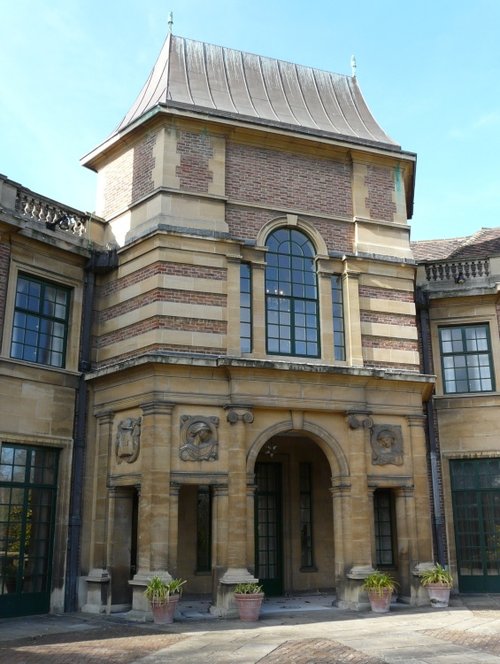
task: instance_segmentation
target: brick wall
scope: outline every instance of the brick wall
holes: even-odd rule
[[[103,168],[101,176],[104,180],[104,208],[101,215],[108,218],[131,205],[153,191],[154,187],[153,174],[153,169],[155,165],[155,159],[153,153],[157,138],[156,134],[150,132],[144,136],[140,142],[115,159]]]
[[[391,350],[398,350],[416,352],[420,352],[420,345],[418,339],[407,339],[405,335],[400,336],[392,336],[400,330],[417,329],[416,316],[412,314],[396,314],[389,311],[376,311],[361,309],[360,314],[361,323],[370,323],[386,325],[390,327],[391,336],[379,336],[375,334],[362,334],[362,345],[363,351],[370,348],[387,350],[388,361],[372,360],[364,351],[364,366],[372,368],[387,368],[416,371],[420,369],[418,364],[403,364],[389,360]],[[360,297],[374,299],[405,302],[414,302],[413,292],[409,291],[390,289],[360,285],[359,293]]]
[[[225,352],[219,339],[227,334],[227,323],[226,319],[227,295],[221,291],[220,282],[227,279],[227,270],[222,268],[162,261],[155,261],[123,277],[107,276],[96,290],[96,299],[100,304],[100,310],[95,316],[97,335],[93,340],[99,367],[153,352],[188,352],[194,354],[220,354]],[[136,349],[130,350],[131,343],[142,335],[149,334],[149,340],[153,331],[158,331],[158,342],[143,346],[138,340]],[[199,338],[210,339],[215,344],[210,348],[204,340],[200,345]],[[127,296],[126,289],[132,287],[133,297]],[[171,303],[173,308],[165,307],[164,303]],[[203,290],[199,287],[203,279]],[[105,330],[98,328],[105,324]],[[167,287],[172,280],[172,288]],[[127,348],[122,347],[126,340]],[[165,334],[171,330],[174,334]],[[113,304],[108,300],[112,297]]]
[[[396,206],[393,199],[394,186],[393,171],[391,168],[369,165],[367,169],[367,174],[365,180],[368,191],[368,196],[365,202],[366,206],[370,213],[371,218],[390,221],[394,221],[394,215],[396,212]]]
[[[100,348],[143,334],[152,330],[178,330],[194,332],[200,332],[221,334],[225,334],[227,325],[226,321],[218,321],[195,318],[188,318],[176,316],[163,316],[157,315],[128,326],[122,327],[115,331],[106,334],[100,335],[97,341],[97,347]],[[137,353],[142,355],[142,349]]]
[[[250,207],[228,204],[226,210],[226,219],[231,237],[246,240],[254,240],[262,227],[278,216],[283,216],[283,213],[272,209],[250,208]],[[349,253],[352,252],[354,239],[354,228],[352,224],[307,216],[307,221],[314,225],[325,241],[329,250]]]
[[[322,159],[290,152],[285,152],[228,142],[226,156],[226,192],[229,198],[287,209],[294,209],[347,217],[352,217],[352,198],[351,183],[352,169],[350,164],[327,159]]]
[[[156,261],[138,270],[131,273],[124,277],[111,279],[99,287],[99,297],[104,297],[154,276],[163,274],[176,276],[195,277],[199,279],[226,280],[227,269],[200,266],[182,263],[171,263],[160,261]]]
[[[5,310],[7,291],[9,266],[10,260],[10,244],[0,242],[0,345],[3,334],[3,330],[5,314]]]
[[[198,133],[185,131],[179,132],[177,144],[177,151],[180,155],[180,164],[176,169],[176,173],[180,180],[180,188],[187,191],[208,192],[209,186],[213,179],[213,174],[209,168],[209,161],[213,156],[213,149],[211,139],[207,133],[202,131]]]
[[[98,315],[98,322],[102,323],[132,311],[139,309],[144,306],[158,302],[179,302],[189,305],[193,304],[198,305],[226,307],[227,296],[223,294],[206,293],[198,291],[189,291],[170,289],[155,288],[137,297],[126,300],[114,306],[102,310]]]
[[[379,299],[387,299],[397,301],[410,302],[414,302],[414,296],[413,291],[408,291],[392,289],[387,289],[376,287],[361,285],[359,291],[359,296],[363,297]]]

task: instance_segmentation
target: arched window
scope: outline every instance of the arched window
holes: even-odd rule
[[[306,235],[296,229],[281,228],[269,234],[266,244],[268,249],[265,281],[266,295],[266,321],[267,353],[272,354],[318,357],[320,353],[319,336],[318,294],[314,247]]]

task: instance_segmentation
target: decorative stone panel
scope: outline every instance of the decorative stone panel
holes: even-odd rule
[[[180,458],[184,461],[198,461],[203,460],[212,461],[218,459],[218,432],[219,418],[214,416],[207,417],[198,415],[194,416],[182,415],[180,419],[181,423],[180,436],[181,446],[179,452]]]

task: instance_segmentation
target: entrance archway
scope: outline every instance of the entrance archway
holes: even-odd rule
[[[334,584],[335,573],[334,564],[335,559],[332,498],[330,493],[332,470],[325,454],[312,437],[305,432],[288,431],[275,434],[264,443],[255,457],[254,473],[256,486],[254,508],[255,538],[255,575],[263,585],[267,595],[280,595],[285,593],[330,590]]]

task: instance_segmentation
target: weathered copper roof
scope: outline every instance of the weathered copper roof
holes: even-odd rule
[[[270,125],[307,133],[331,136],[358,143],[381,144],[394,150],[400,147],[383,130],[374,119],[365,102],[355,77],[336,74],[222,47],[191,40],[169,34],[150,75],[133,105],[115,131],[114,136],[156,107],[177,108],[259,124]]]
[[[415,258],[418,262],[438,260],[453,260],[477,258],[484,258],[492,255],[496,255],[500,254],[500,227],[494,228],[483,228],[472,235],[463,237],[446,239],[418,241],[410,243]]]

